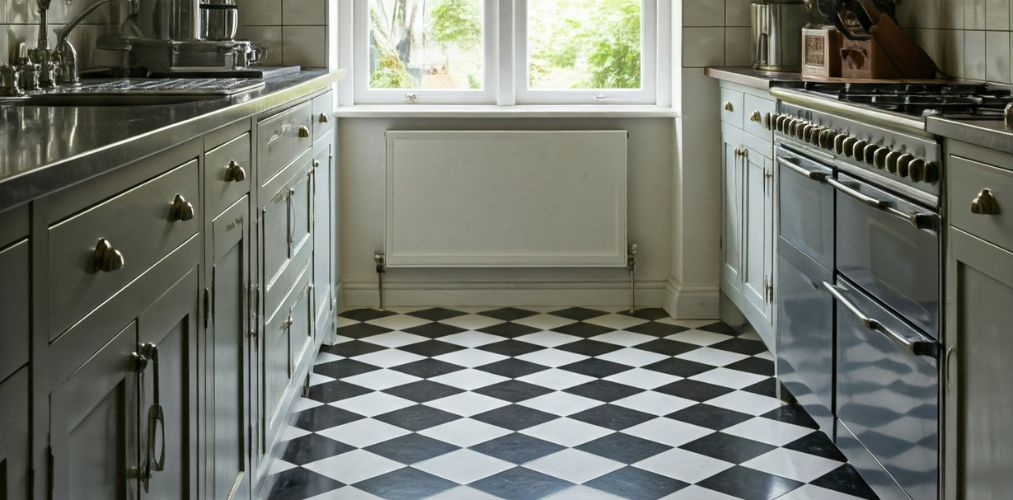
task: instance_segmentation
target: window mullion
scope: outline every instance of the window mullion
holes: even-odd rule
[[[497,34],[495,50],[497,54],[496,83],[496,103],[500,106],[511,106],[516,104],[516,94],[517,90],[515,77],[517,54],[515,50],[515,39],[518,35],[516,31],[515,3],[524,0],[501,0],[495,3],[498,10]]]

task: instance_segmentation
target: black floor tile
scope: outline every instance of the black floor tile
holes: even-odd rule
[[[513,321],[539,314],[537,312],[528,310],[510,307],[506,307],[482,312],[479,314],[504,321]]]
[[[767,351],[762,341],[739,338],[733,338],[711,345],[711,348],[752,356]]]
[[[643,368],[681,377],[689,377],[717,368],[714,366],[676,358],[662,360],[642,367]]]
[[[785,445],[784,447],[792,450],[810,454],[837,461],[845,462],[846,458],[833,443],[826,434],[820,431],[813,431],[813,432],[794,441]]]
[[[451,444],[421,435],[413,433],[366,447],[365,450],[406,465],[412,464],[452,452],[460,448]]]
[[[725,366],[725,368],[742,371],[765,376],[774,376],[774,362],[769,360],[756,357],[750,357]]]
[[[560,445],[515,432],[471,447],[472,450],[516,464],[523,464],[564,449]]]
[[[589,442],[576,447],[577,449],[627,464],[632,464],[671,449],[671,446],[617,432]]]
[[[471,417],[473,419],[510,430],[517,431],[521,430],[553,420],[560,417],[545,412],[513,404],[478,414]]]
[[[321,405],[298,413],[295,420],[294,425],[299,428],[309,431],[314,432],[341,425],[365,418],[364,416],[328,405]]]
[[[435,339],[462,332],[467,330],[446,324],[433,322],[406,329],[403,331],[432,339]]]
[[[771,445],[719,432],[715,432],[680,446],[682,449],[735,464],[740,464],[777,448]]]
[[[767,397],[776,398],[777,394],[776,389],[777,389],[778,383],[776,379],[771,377],[743,388],[741,390],[755,394],[762,395]]]
[[[583,422],[617,431],[622,430],[655,418],[655,416],[650,414],[630,409],[609,404],[606,404],[571,415],[568,418],[579,420]]]
[[[350,357],[359,356],[386,349],[385,347],[359,340],[351,341],[322,347],[323,351],[339,356]]]
[[[725,335],[737,336],[741,334],[741,332],[735,328],[723,322],[717,322],[711,324],[699,327],[697,329]]]
[[[676,411],[666,416],[668,418],[704,427],[715,430],[721,430],[754,418],[753,416],[747,414],[726,409],[705,404],[698,404]]]
[[[422,380],[386,389],[382,392],[420,403],[442,398],[463,392],[465,390],[429,380]]]
[[[789,479],[769,474],[744,467],[735,466],[702,481],[697,485],[747,500],[769,500],[777,498],[801,486],[802,483]]]
[[[387,500],[415,500],[435,495],[439,493],[457,486],[455,483],[413,468],[407,467],[359,482],[352,486]]]
[[[585,483],[585,485],[624,498],[632,500],[654,500],[668,496],[688,486],[688,483],[634,467],[628,466]]]
[[[734,389],[689,379],[674,382],[654,389],[655,391],[675,396],[700,402],[707,401],[728,393]]]
[[[573,320],[582,321],[609,314],[607,312],[603,311],[579,307],[570,308],[554,311],[551,314]]]
[[[485,365],[477,367],[476,369],[506,377],[517,378],[543,371],[550,368],[542,365],[517,359],[510,358]]]
[[[579,337],[588,338],[617,330],[615,329],[589,323],[577,322],[552,329],[556,332],[575,336]]]
[[[572,486],[572,483],[528,469],[521,467],[517,467],[471,483],[472,487],[489,494],[503,498],[508,498],[512,500],[531,500],[543,498]]]
[[[643,389],[610,381],[602,380],[597,380],[582,384],[569,388],[564,391],[573,394],[605,402],[611,402],[645,391]]]
[[[503,341],[488,344],[478,347],[478,349],[507,356],[520,356],[529,353],[545,349],[545,347],[516,340],[511,339]]]
[[[625,310],[620,313],[622,314],[642,319],[655,321],[661,319],[670,317],[668,313],[664,309],[658,308],[641,308],[643,309],[638,309],[631,313]]]
[[[599,378],[603,378],[632,369],[631,366],[600,359],[593,358],[580,361],[559,367],[560,369]]]
[[[694,350],[699,348],[699,346],[667,339],[657,339],[642,344],[638,344],[635,348],[669,356],[673,356]]]
[[[409,407],[397,410],[374,417],[377,420],[406,429],[411,431],[416,432],[457,420],[464,417],[424,405],[416,405]]]
[[[282,456],[284,461],[297,465],[302,465],[345,453],[357,448],[338,442],[318,434],[308,434],[289,441]]]
[[[540,331],[539,329],[516,323],[502,323],[479,329],[478,331],[507,338],[514,338]]]
[[[374,309],[364,308],[360,309],[355,309],[343,312],[338,315],[340,316],[357,321],[363,322],[395,315],[396,313],[389,311],[382,311]]]
[[[453,364],[433,359],[425,359],[391,368],[398,371],[422,378],[431,378],[450,373],[464,369],[463,367]]]
[[[770,419],[814,429],[818,429],[818,425],[804,409],[804,408],[798,405],[784,405],[760,416]]]
[[[588,356],[598,356],[624,348],[623,346],[599,341],[585,339],[555,347],[557,349]]]
[[[336,379],[349,377],[377,370],[381,368],[369,364],[360,362],[352,359],[346,359],[325,363],[319,364],[314,367],[314,372]]]
[[[268,500],[301,500],[343,487],[344,484],[301,467],[297,467],[277,474],[274,485],[268,496]]]
[[[553,391],[547,388],[515,380],[509,380],[489,386],[474,390],[473,392],[480,394],[515,403],[546,394]]]
[[[870,500],[874,500],[878,498],[877,496],[862,478],[855,468],[849,464],[845,464],[840,467],[821,477],[813,481],[812,484],[818,486]]]
[[[366,393],[375,392],[370,389],[338,380],[320,384],[309,387],[308,398],[324,403],[329,403],[358,396]]]
[[[626,330],[638,333],[660,337],[676,334],[688,330],[688,328],[676,325],[672,325],[667,323],[649,322],[627,328]]]
[[[427,341],[408,345],[398,348],[400,350],[423,356],[434,357],[465,349],[458,345],[436,340],[429,340]]]
[[[416,311],[407,314],[412,316],[432,321],[439,321],[465,315],[466,313],[459,311],[443,308],[432,308],[424,310]]]
[[[361,339],[385,333],[391,332],[393,330],[366,323],[360,323],[352,325],[337,328],[337,335],[357,339]]]

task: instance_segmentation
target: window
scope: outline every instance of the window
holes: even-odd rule
[[[355,0],[351,14],[354,97],[356,103],[557,104],[656,103],[657,74],[664,64],[657,46],[659,25],[658,4],[669,0]]]

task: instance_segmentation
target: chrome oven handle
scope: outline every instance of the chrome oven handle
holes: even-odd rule
[[[939,358],[939,346],[935,342],[910,339],[899,334],[890,329],[877,320],[866,316],[860,309],[847,299],[839,289],[833,285],[824,281],[823,286],[839,303],[847,309],[868,329],[879,333],[907,351],[915,355]]]
[[[791,160],[781,157],[777,158],[778,163],[812,180],[822,183],[828,182],[828,178],[827,174],[823,172],[807,170],[797,163]]]
[[[827,182],[837,190],[867,205],[882,211],[896,218],[907,222],[916,228],[934,231],[938,229],[937,227],[935,214],[928,212],[923,212],[907,213],[893,207],[891,202],[879,199],[866,195],[847,185],[835,179],[827,179]]]

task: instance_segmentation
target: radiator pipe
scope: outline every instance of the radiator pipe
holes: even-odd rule
[[[376,264],[376,271],[378,278],[378,295],[379,301],[378,310],[383,311],[384,309],[383,276],[386,272],[385,253],[382,251],[377,251],[374,256],[374,260]]]
[[[635,291],[635,282],[636,260],[638,245],[634,243],[630,245],[627,262],[627,268],[629,273],[630,287],[630,304],[629,313],[632,314],[636,312]]]

